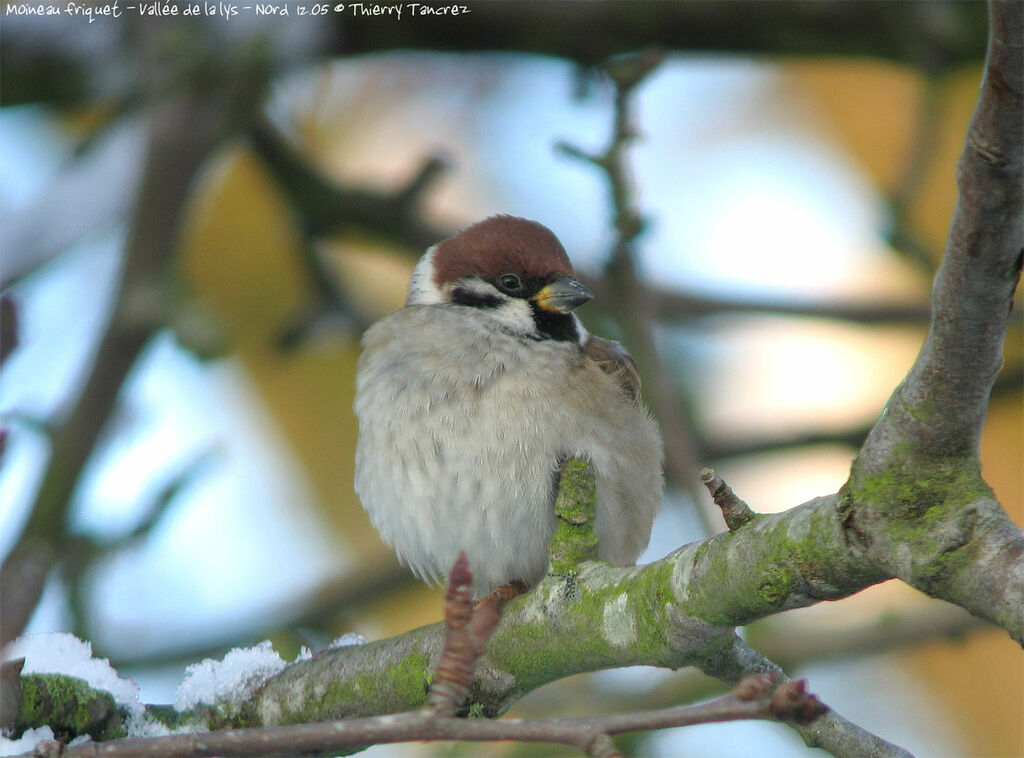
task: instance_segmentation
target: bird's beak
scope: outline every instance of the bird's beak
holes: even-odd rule
[[[578,281],[568,276],[560,276],[540,290],[531,300],[542,310],[559,313],[567,313],[594,298],[590,290]]]

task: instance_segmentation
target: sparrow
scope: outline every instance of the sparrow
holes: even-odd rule
[[[554,508],[560,464],[570,457],[586,458],[594,473],[597,492],[595,530],[600,558],[615,565],[632,565],[646,545],[663,496],[662,443],[657,425],[640,398],[640,382],[634,360],[619,343],[589,334],[573,310],[592,299],[592,293],[576,279],[564,247],[547,227],[525,219],[497,214],[427,249],[413,271],[405,306],[372,325],[365,333],[357,370],[354,409],[360,426],[355,457],[355,490],[378,532],[419,578],[439,582],[463,550],[474,573],[473,593],[478,598],[506,585],[530,588],[545,576],[556,519]]]

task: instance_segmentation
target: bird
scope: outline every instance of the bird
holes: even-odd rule
[[[553,232],[540,223],[508,215],[493,215],[430,247],[414,267],[405,306],[367,328],[357,365],[354,410],[358,420],[354,483],[356,491],[376,530],[415,575],[429,582],[440,582],[463,551],[473,571],[473,595],[478,598],[510,586],[522,591],[536,585],[546,575],[549,545],[557,525],[554,507],[560,466],[567,458],[583,458],[592,467],[597,494],[594,528],[601,560],[618,565],[633,565],[648,543],[663,491],[663,447],[658,425],[642,401],[636,363],[620,343],[591,335],[573,310],[594,297],[575,275],[567,253]]]

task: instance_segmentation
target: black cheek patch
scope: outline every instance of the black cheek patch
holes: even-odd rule
[[[492,295],[484,294],[467,289],[468,288],[457,287],[452,291],[451,298],[451,302],[455,304],[486,309],[496,308],[500,306],[505,302],[502,298]]]

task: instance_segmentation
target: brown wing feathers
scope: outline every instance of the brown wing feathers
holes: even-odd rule
[[[595,361],[604,372],[614,377],[622,389],[632,402],[639,402],[641,382],[636,364],[629,352],[618,342],[590,335],[588,340],[584,346],[584,352],[589,358]]]

